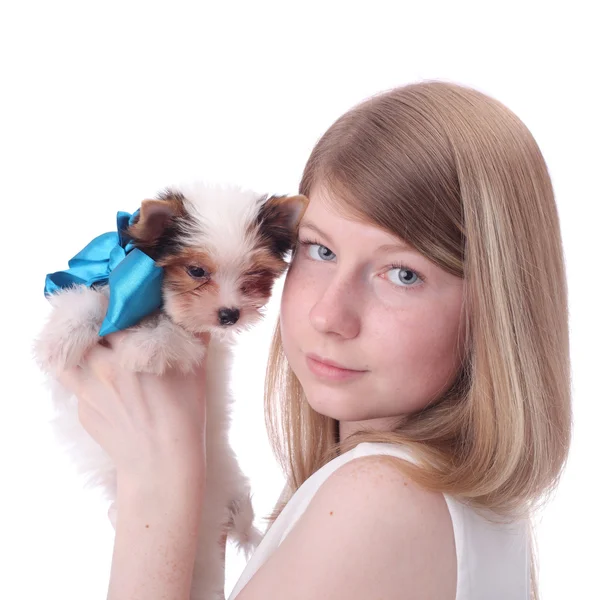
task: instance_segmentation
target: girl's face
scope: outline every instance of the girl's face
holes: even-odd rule
[[[300,223],[298,248],[288,272],[283,290],[280,321],[283,348],[291,367],[301,384],[311,407],[318,412],[340,421],[340,439],[363,426],[381,430],[391,429],[396,417],[419,411],[453,384],[463,354],[460,315],[463,298],[463,280],[444,271],[416,251],[403,247],[402,239],[372,225],[348,219],[327,203],[324,188],[316,188],[310,197],[310,202]]]

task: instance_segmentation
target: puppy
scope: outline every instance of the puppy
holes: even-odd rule
[[[154,199],[142,201],[138,217],[125,230],[134,245],[162,267],[161,307],[130,328],[118,348],[120,364],[135,371],[163,374],[168,367],[188,372],[205,359],[207,375],[206,392],[207,414],[206,439],[207,480],[198,548],[194,570],[191,600],[224,600],[224,535],[229,536],[248,557],[263,536],[254,526],[249,482],[240,469],[228,439],[231,400],[228,385],[233,333],[247,328],[258,321],[271,294],[273,283],[287,268],[286,255],[295,245],[297,226],[308,201],[304,196],[267,196],[236,186],[195,183],[165,190]],[[41,368],[50,375],[49,382],[57,410],[53,429],[61,443],[69,445],[69,453],[79,474],[85,477],[88,485],[98,486],[112,504],[108,514],[114,527],[116,522],[116,472],[109,458],[79,423],[76,398],[61,387],[54,377],[64,369],[81,363],[86,352],[101,340],[99,332],[107,310],[110,294],[109,285],[77,285],[60,289],[48,297],[53,310],[34,346],[34,353]],[[207,331],[211,333],[211,342],[206,349],[195,334]]]

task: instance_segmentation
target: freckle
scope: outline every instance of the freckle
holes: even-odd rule
[[[405,481],[404,484],[404,486],[407,486],[408,484],[409,483]]]
[[[149,526],[147,523],[145,527],[148,528],[149,528]]]

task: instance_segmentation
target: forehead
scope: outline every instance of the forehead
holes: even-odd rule
[[[339,243],[347,243],[354,244],[358,241],[363,245],[401,245],[411,249],[411,245],[395,234],[371,223],[363,217],[353,214],[344,202],[343,198],[336,196],[322,187],[318,187],[309,196],[309,203],[300,223],[301,228],[318,230]]]

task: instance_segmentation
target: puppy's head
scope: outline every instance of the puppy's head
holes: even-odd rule
[[[156,261],[164,269],[163,298],[164,310],[177,323],[191,332],[238,330],[254,323],[260,318],[262,309],[270,297],[273,283],[287,268],[286,255],[295,244],[298,224],[308,201],[305,196],[267,196],[233,186],[217,186],[198,183],[193,185],[168,189],[156,198],[142,201],[138,220],[128,228],[128,232],[137,247]]]

